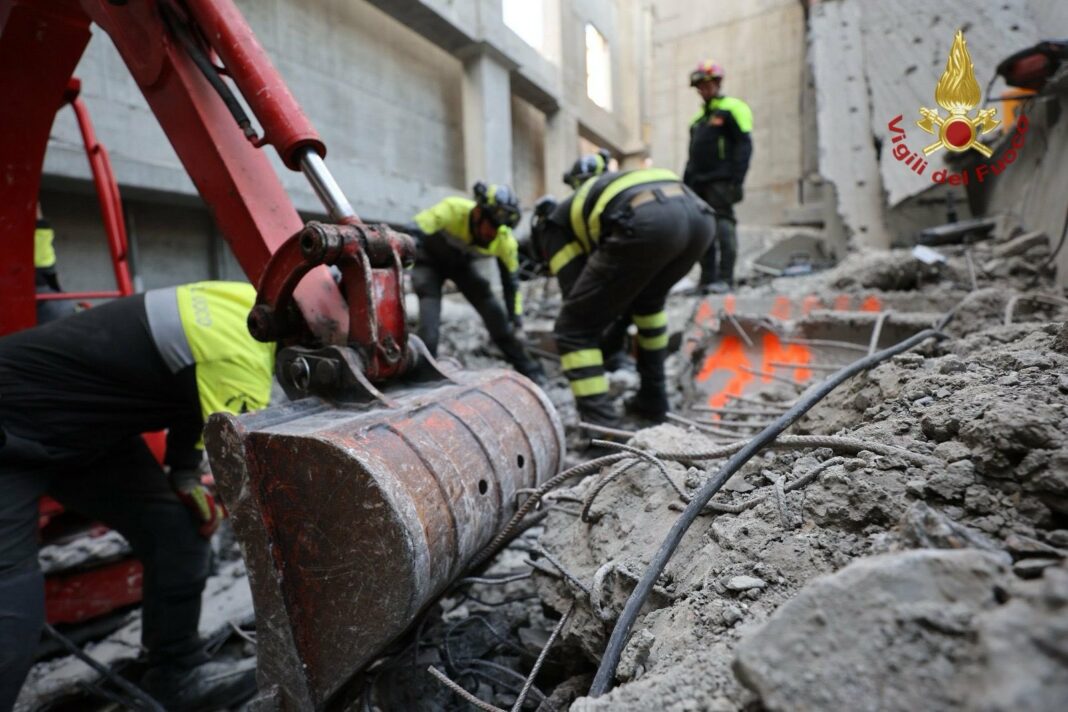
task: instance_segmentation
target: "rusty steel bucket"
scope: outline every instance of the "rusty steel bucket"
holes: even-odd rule
[[[213,414],[204,435],[213,472],[244,551],[257,617],[258,676],[261,692],[255,709],[322,709],[452,581],[513,515],[516,490],[533,487],[558,472],[564,451],[563,428],[551,403],[533,383],[510,371],[491,369],[387,392],[377,405],[336,406],[314,397],[240,416]]]

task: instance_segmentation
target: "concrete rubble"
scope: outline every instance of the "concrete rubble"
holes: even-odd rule
[[[851,438],[861,444],[770,448],[748,463],[713,500],[714,506],[685,536],[632,630],[610,693],[597,699],[585,697],[610,632],[639,576],[685,504],[670,484],[692,494],[717,469],[717,462],[665,462],[666,476],[651,462],[624,460],[550,493],[541,504],[545,516],[475,580],[460,584],[423,623],[416,643],[382,661],[367,699],[377,709],[471,709],[425,671],[433,665],[483,702],[507,709],[562,614],[574,610],[539,674],[525,709],[618,710],[856,709],[1057,709],[1068,694],[1068,433],[1068,312],[1050,283],[1048,244],[1003,221],[983,243],[938,246],[942,261],[927,265],[906,249],[853,253],[830,271],[792,279],[751,278],[737,296],[877,295],[904,327],[917,329],[956,306],[945,340],[929,342],[843,384],[786,433]],[[712,448],[718,441],[694,428],[670,424],[637,431],[629,445],[651,452],[689,452]],[[467,314],[446,331],[442,352],[469,365],[496,361],[487,338]],[[560,297],[535,279],[527,284],[528,338],[542,344]],[[680,351],[668,361],[677,412],[692,414],[686,382],[694,372]],[[669,300],[671,330],[685,331],[700,303],[683,285]],[[550,394],[568,422],[576,422],[564,380],[549,358]],[[764,397],[768,404],[793,398],[797,391],[778,383]],[[611,376],[620,398],[637,385],[632,373]],[[859,320],[864,344],[873,320]],[[590,436],[576,431],[570,444],[583,445]],[[570,464],[592,456],[574,448]]]
[[[927,343],[845,383],[785,433],[858,439],[861,445],[768,448],[732,478],[684,538],[631,632],[610,693],[597,699],[585,697],[610,631],[635,583],[684,504],[671,485],[691,494],[717,470],[717,461],[665,462],[667,478],[651,462],[625,460],[549,493],[541,505],[542,518],[473,578],[460,581],[399,641],[367,670],[359,709],[464,710],[472,707],[426,672],[433,666],[483,702],[508,710],[562,615],[575,607],[528,694],[524,709],[575,710],[899,709],[1052,710],[1068,695],[1068,422],[1068,307],[1030,298],[1054,293],[1042,265],[1050,253],[1048,242],[1028,239],[1024,249],[1017,229],[1001,225],[989,240],[970,246],[940,246],[945,261],[927,266],[906,249],[852,254],[830,271],[789,279],[751,278],[737,295],[876,295],[907,325],[958,306],[945,340]],[[449,295],[441,355],[473,368],[501,363],[488,337],[459,295]],[[251,607],[240,562],[230,561],[210,583],[205,634],[248,616]],[[40,709],[91,676],[82,663],[60,656],[35,667],[18,710]],[[652,452],[704,450],[719,443],[715,438],[685,425],[668,424],[637,431],[629,445]],[[135,612],[116,632],[86,649],[100,660],[121,665],[138,657],[139,623]],[[523,286],[529,306],[528,337],[535,342],[550,329],[559,296],[534,279]],[[685,383],[694,373],[680,351],[669,360],[675,410],[694,416]],[[682,286],[668,305],[673,333],[685,331],[701,301]],[[576,418],[564,378],[547,354],[551,397],[571,424]],[[589,459],[587,432],[572,431],[568,465]],[[611,379],[620,399],[638,385],[633,372],[619,371]],[[778,384],[763,397],[771,404],[793,398],[798,389]],[[858,321],[865,343],[872,321]]]
[[[703,517],[687,534],[636,625],[617,674],[621,684],[605,698],[577,700],[571,710],[646,709],[737,709],[758,703],[769,709],[1007,709],[1056,709],[1051,701],[1068,697],[1064,549],[1068,539],[1068,438],[1062,426],[1068,416],[1068,327],[1059,322],[1001,325],[1006,296],[980,289],[965,304],[948,340],[902,355],[841,387],[790,432],[850,436],[925,457],[923,464],[871,452],[837,453],[829,449],[769,451],[746,466],[714,501],[732,505],[765,494],[755,507]],[[680,501],[654,466],[641,464],[599,492],[588,523],[570,514],[550,513],[541,542],[578,581],[593,589],[588,602],[576,583],[538,576],[542,598],[559,612],[578,599],[579,613],[565,631],[565,641],[597,662],[611,627],[637,577],[671,525]],[[669,425],[641,431],[630,444],[656,451],[696,451],[712,446],[701,434]],[[838,287],[845,272],[858,284],[885,283],[894,263],[908,258],[883,254],[884,269],[858,270],[856,264],[821,276]],[[1035,655],[1012,655],[1012,675],[1005,673],[1001,629],[1011,628]],[[666,463],[670,477],[691,491],[712,472]],[[775,481],[795,482],[818,470],[818,476],[803,488],[774,497]],[[595,475],[559,496],[585,501],[598,481]],[[994,695],[994,679],[1017,681]]]
[[[749,410],[708,422],[705,395],[693,386],[702,359],[722,335],[694,325],[703,307],[721,316],[683,279],[669,298],[671,404],[683,421],[655,426],[626,420],[637,455],[571,480],[543,497],[531,525],[482,570],[460,580],[364,672],[357,697],[337,701],[338,710],[467,710],[473,704],[427,672],[432,667],[485,706],[533,710],[693,712],[699,710],[1061,710],[1068,698],[1068,305],[1053,268],[1061,234],[995,195],[992,230],[916,250],[901,231],[933,213],[916,200],[929,184],[908,183],[884,146],[887,119],[930,103],[951,29],[968,20],[973,60],[987,68],[1019,47],[987,28],[1022,17],[1013,35],[1030,36],[1055,3],[1015,0],[982,8],[944,2],[880,6],[852,1],[815,3],[810,21],[810,61],[816,85],[821,173],[834,187],[834,210],[853,239],[844,257],[820,229],[742,226],[738,320],[785,332],[822,324],[853,332],[855,344],[887,344],[954,312],[944,334],[846,381],[733,476],[686,534],[632,628],[609,694],[586,696],[610,634],[632,590],[691,495],[716,473],[723,460],[656,458],[656,453],[697,453],[752,436],[826,374],[815,363],[810,381],[768,380]],[[551,333],[562,299],[551,279],[524,281],[525,335],[550,372],[546,392],[568,425],[568,468],[595,457],[557,363]],[[228,629],[251,620],[252,606],[243,564],[230,540],[206,594],[202,634],[224,640]],[[444,297],[440,359],[471,370],[503,364],[475,311],[456,293]],[[72,657],[52,655],[35,666],[15,710],[29,712],[75,698],[95,674]],[[41,551],[46,572],[126,555],[125,542],[114,533]],[[139,658],[140,614],[131,611],[85,650],[105,664],[121,667]],[[780,299],[799,304],[811,296],[822,308],[776,317],[743,309]],[[640,383],[632,368],[609,373],[611,392],[621,403]],[[819,258],[787,278],[797,243]],[[878,304],[874,310],[831,309],[840,301]],[[1057,176],[1040,184],[1059,187],[1068,170],[1042,165]],[[926,19],[934,12],[946,37],[931,35]],[[820,436],[810,447],[790,444],[789,436]],[[1063,119],[1047,128],[1056,141],[1066,137]],[[253,652],[248,633],[227,644]],[[835,267],[820,272],[824,256],[841,258]]]

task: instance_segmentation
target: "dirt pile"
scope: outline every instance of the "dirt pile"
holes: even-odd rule
[[[1030,324],[992,328],[905,354],[846,384],[810,413],[798,431],[845,436],[904,449],[904,453],[782,449],[769,451],[751,461],[714,500],[725,510],[701,518],[685,537],[633,631],[617,673],[621,685],[604,698],[577,700],[573,710],[648,709],[651,703],[666,710],[737,709],[757,702],[774,709],[836,707],[820,701],[870,689],[913,688],[927,710],[979,706],[974,680],[995,680],[1000,635],[1022,637],[1035,656],[1013,656],[1013,674],[1023,681],[1004,695],[1027,696],[1041,710],[1042,700],[1068,696],[1065,638],[1048,638],[1068,625],[1062,589],[1064,547],[1068,546],[1068,417],[1068,357],[1059,351],[1064,326]],[[577,602],[576,618],[565,629],[564,639],[595,662],[634,582],[674,521],[680,498],[653,464],[642,462],[603,488],[589,509],[589,523],[570,512],[550,512],[541,544],[567,573],[557,578],[535,575],[543,599],[559,612]],[[885,579],[903,582],[886,594],[887,611],[866,617],[846,614],[847,606],[825,603],[833,617],[791,612],[831,589],[864,609],[883,600],[863,593]],[[666,426],[641,432],[632,444],[658,451],[699,450],[712,446],[698,434]],[[761,663],[762,652],[775,645],[782,621],[797,621],[805,648],[783,647],[778,657]],[[690,492],[715,470],[666,463],[667,475]],[[905,694],[870,697],[872,709],[915,709],[917,701]],[[600,483],[594,476],[559,496],[585,501]],[[839,676],[866,666],[871,669],[854,684],[819,693]],[[783,686],[777,666],[793,672],[810,697]],[[962,593],[938,584],[942,569]],[[900,651],[887,663],[887,649]]]

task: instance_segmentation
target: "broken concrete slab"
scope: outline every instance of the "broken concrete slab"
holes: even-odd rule
[[[886,232],[883,197],[877,154],[872,137],[872,117],[866,76],[862,29],[864,21],[861,3],[853,2],[818,3],[810,9],[809,40],[809,60],[812,66],[817,97],[817,124],[819,136],[819,171],[822,177],[834,184],[837,194],[837,211],[855,246],[886,248],[890,245],[890,235]]]
[[[963,670],[977,663],[978,653],[967,639],[972,617],[997,605],[994,589],[1005,581],[1006,571],[999,557],[980,550],[915,550],[860,559],[834,574],[813,580],[738,645],[735,671],[746,686],[755,691],[764,707],[779,710],[830,709],[877,710],[956,709],[967,696],[970,678]]]
[[[921,177],[893,157],[889,147],[892,136],[886,125],[896,116],[903,115],[902,127],[906,129],[906,145],[916,153],[937,139],[916,126],[921,106],[938,108],[934,96],[935,87],[945,68],[954,34],[958,29],[963,29],[979,85],[985,87],[1002,58],[1029,44],[1042,34],[1036,26],[1028,0],[1005,0],[994,3],[962,3],[951,0],[904,0],[898,3],[867,3],[848,0],[847,4],[859,6],[861,25],[862,70],[870,91],[870,133],[883,147],[880,153],[879,174],[890,208],[934,186],[929,176],[942,166],[946,151],[929,156],[930,164]]]
[[[933,246],[975,242],[990,238],[997,225],[997,219],[992,217],[983,217],[964,220],[926,228],[920,232],[918,243],[922,245]]]
[[[822,236],[803,234],[793,235],[752,259],[752,266],[755,271],[774,276],[805,274],[830,267],[834,261]]]
[[[1018,236],[1000,244],[994,246],[993,251],[995,258],[1001,258],[1023,254],[1036,247],[1044,245],[1048,247],[1049,243],[1049,237],[1042,231],[1033,231]]]
[[[1019,712],[1038,712],[1061,709],[1068,696],[1068,568],[1062,565],[1045,569],[1043,578],[1014,584],[1007,593],[1009,598],[1006,604],[978,616],[974,629],[978,632],[978,647],[981,663],[980,672],[973,676],[962,708],[982,712],[1013,710]]]

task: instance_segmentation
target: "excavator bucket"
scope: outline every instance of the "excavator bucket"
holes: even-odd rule
[[[510,371],[491,369],[475,373],[457,372],[379,391],[365,382],[372,399],[345,405],[311,397],[242,416],[212,415],[204,436],[215,477],[244,552],[257,616],[259,710],[321,710],[345,695],[360,670],[411,625],[420,612],[466,569],[514,513],[516,491],[535,486],[558,471],[564,450],[563,429],[551,403],[533,383]]]
[[[812,382],[873,351],[928,327],[936,314],[890,311],[884,295],[863,295],[839,295],[828,303],[813,295],[799,297],[775,296],[739,298],[733,295],[703,297],[697,304],[681,348],[692,366],[692,376],[686,386],[689,406],[698,410],[721,409],[736,401],[759,400],[789,401]]]

